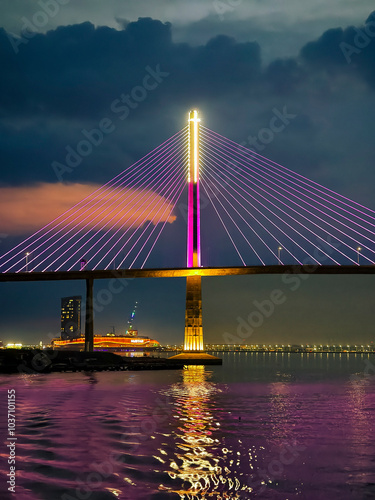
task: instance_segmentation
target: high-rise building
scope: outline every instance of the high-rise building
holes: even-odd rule
[[[77,338],[81,336],[81,306],[82,296],[73,296],[71,297],[65,297],[61,298],[61,338],[65,340],[73,338]]]

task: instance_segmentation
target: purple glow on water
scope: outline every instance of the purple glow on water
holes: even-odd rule
[[[89,500],[144,500],[189,498],[305,500],[360,499],[374,498],[375,490],[375,359],[370,355],[222,353],[224,364],[220,367],[195,367],[174,371],[75,373],[0,376],[1,407],[0,412],[0,430],[3,443],[7,436],[6,400],[8,388],[16,390],[17,481],[16,500],[68,500],[81,498],[84,490]],[[9,470],[3,446],[0,474],[1,498],[6,499],[6,475]]]

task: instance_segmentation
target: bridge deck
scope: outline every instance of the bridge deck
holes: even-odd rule
[[[175,277],[185,277],[195,275],[199,275],[203,277],[212,276],[248,275],[263,274],[282,274],[286,273],[301,274],[375,274],[375,265],[344,265],[340,266],[334,265],[273,265],[267,266],[227,267],[194,268],[144,269],[95,270],[73,271],[63,271],[4,273],[0,273],[0,282],[54,281],[67,280],[104,279],[158,278]]]

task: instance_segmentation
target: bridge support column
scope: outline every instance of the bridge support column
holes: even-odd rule
[[[204,351],[203,339],[202,318],[201,278],[201,276],[188,276],[186,279],[186,303],[185,326],[185,330],[184,351]]]
[[[188,209],[187,232],[187,268],[194,268],[197,270],[186,277],[186,298],[185,331],[184,348],[182,353],[170,358],[189,364],[196,364],[200,365],[211,364],[221,364],[222,360],[204,352],[202,317],[201,274],[199,270],[201,266],[200,221],[199,175],[199,125],[200,121],[197,110],[193,110],[189,112],[188,128],[189,132],[188,151],[189,155],[188,176]]]
[[[93,288],[94,280],[91,278],[86,279],[86,304],[85,327],[85,352],[93,352],[94,348],[94,322],[93,299]]]

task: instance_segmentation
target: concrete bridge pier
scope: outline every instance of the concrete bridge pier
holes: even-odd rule
[[[93,291],[94,279],[89,277],[86,281],[86,303],[85,326],[85,352],[94,352],[94,321],[93,298]]]
[[[202,323],[202,308],[201,285],[201,276],[188,276],[186,279],[186,303],[185,326],[184,352],[195,351],[204,351]]]

